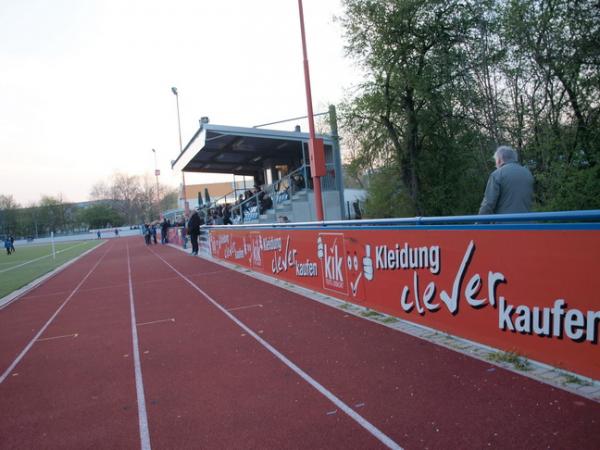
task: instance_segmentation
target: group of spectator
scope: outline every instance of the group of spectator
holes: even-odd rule
[[[239,196],[237,201],[233,209],[233,216],[240,216],[252,209],[257,209],[260,214],[264,214],[269,209],[273,208],[273,201],[270,195],[263,191],[259,185],[255,185],[253,190],[247,190],[244,194]]]
[[[172,225],[169,219],[165,218],[160,222],[145,223],[141,225],[141,229],[146,245],[156,244],[158,243],[157,234],[157,229],[160,228],[161,234],[161,244],[168,244],[168,230],[171,226],[175,226],[180,225],[177,223]]]
[[[4,241],[4,245],[7,253],[7,255],[9,255],[15,252],[14,241],[14,236],[10,235],[5,237]]]
[[[157,244],[157,228],[155,223],[144,223],[141,228],[142,228],[142,233],[144,237],[145,243],[146,245],[150,245],[153,240],[154,244]]]
[[[221,205],[217,205],[212,208],[208,209],[204,218],[204,222],[208,225],[232,225],[232,209],[231,205],[227,204],[223,204]]]

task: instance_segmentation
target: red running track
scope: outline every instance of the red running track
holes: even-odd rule
[[[366,321],[210,262],[189,256],[168,246],[145,247],[139,238],[122,238],[103,245],[0,312],[0,449],[74,448],[237,449],[331,448],[364,449],[392,447],[444,449],[517,448],[600,449],[600,404],[551,387],[372,322]]]

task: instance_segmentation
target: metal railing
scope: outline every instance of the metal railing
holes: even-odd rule
[[[229,204],[232,204],[238,201],[238,193],[244,193],[246,189],[242,188],[235,188],[234,190],[222,196],[215,199],[211,199],[210,203],[204,203],[199,207],[202,209],[210,209],[214,208],[220,204],[227,204],[229,198]]]
[[[423,217],[376,219],[310,222],[236,225],[240,227],[275,228],[285,227],[290,228],[321,228],[325,227],[338,228],[370,227],[403,228],[435,227],[446,228],[481,228],[485,229],[494,228],[536,229],[543,228],[600,229],[600,210],[578,210],[576,211],[542,212],[510,214],[474,215],[455,216]]]
[[[263,187],[261,192],[257,193],[231,208],[232,220],[233,224],[239,224],[258,219],[261,213],[271,209],[275,209],[280,205],[288,201],[292,201],[295,194],[306,189],[306,180],[305,176],[306,170],[306,166],[301,166],[281,179]],[[269,197],[272,203],[265,205],[261,205],[261,200],[265,197]],[[263,206],[265,211],[260,211]]]

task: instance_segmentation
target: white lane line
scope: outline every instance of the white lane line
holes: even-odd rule
[[[259,307],[261,308],[264,306],[261,304],[252,304],[254,305],[250,305],[237,307],[227,309],[227,311],[232,311],[244,309]]]
[[[160,259],[169,267],[191,286],[200,293],[212,304],[264,347],[288,367],[324,396],[372,435],[388,448],[398,450],[402,450],[402,447],[363,417],[295,364],[228,311],[215,300],[159,255],[149,248],[148,250]]]
[[[195,277],[210,275],[227,272],[227,270],[216,270],[214,271],[210,271],[198,273],[190,276]]]
[[[45,338],[41,338],[36,341],[38,342],[47,341],[59,339],[68,338],[76,338],[78,337],[78,333],[73,333],[75,334],[64,335],[52,337]]]
[[[137,326],[139,327],[141,326],[154,324],[168,322],[175,322],[175,318],[169,318],[167,319],[157,320],[149,322],[142,323],[138,323]]]
[[[49,254],[25,262],[15,266],[0,270],[0,274],[23,266],[40,260],[51,256],[53,255]],[[58,251],[55,253],[58,254],[84,244],[85,243],[80,243]]]
[[[2,384],[11,372],[23,358],[56,317],[71,299],[78,291],[79,289],[97,267],[110,249],[110,247],[84,277],[71,293],[34,337],[27,345],[8,368],[4,372],[0,378],[0,384]]]
[[[138,337],[137,333],[134,300],[129,248],[127,243],[127,262],[128,268],[129,290],[131,318],[131,326],[133,346],[134,365],[135,373],[136,389],[138,408],[138,413],[140,438],[141,450],[151,450],[148,422],[144,392]]]

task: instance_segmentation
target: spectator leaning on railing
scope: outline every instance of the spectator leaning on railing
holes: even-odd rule
[[[492,214],[525,213],[530,211],[533,197],[533,192],[534,180],[530,171],[518,163],[517,154],[513,148],[508,146],[499,146],[494,154],[496,166],[496,170],[491,173],[489,177],[482,202],[479,210],[479,214]]]

